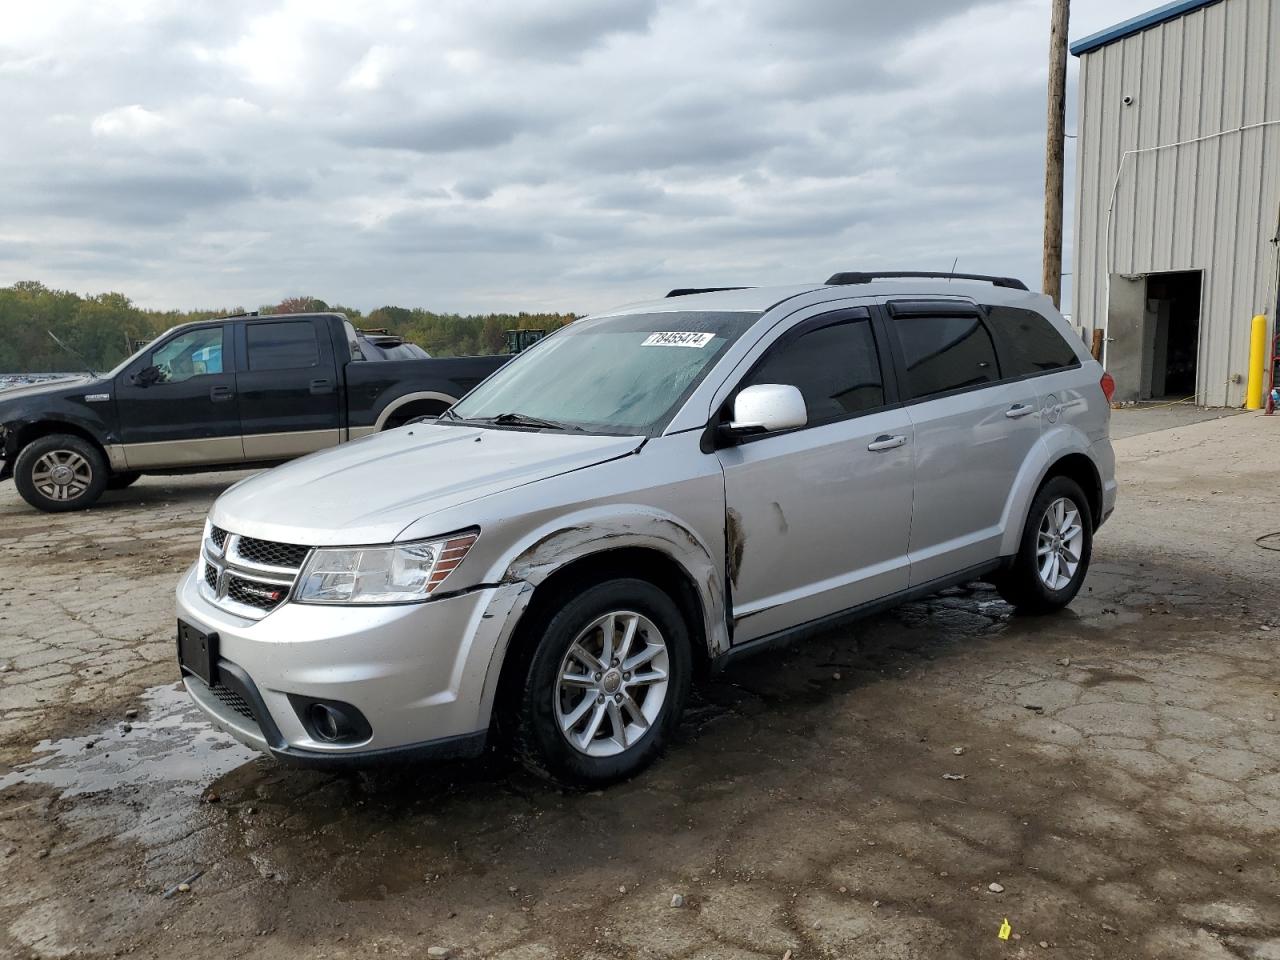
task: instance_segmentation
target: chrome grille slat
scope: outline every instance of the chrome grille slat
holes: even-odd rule
[[[243,537],[211,525],[210,535],[202,547],[203,566],[200,589],[206,598],[216,605],[246,619],[260,619],[285,602],[312,547]]]

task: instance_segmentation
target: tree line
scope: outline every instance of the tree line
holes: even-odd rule
[[[48,336],[52,332],[98,372],[109,370],[131,354],[134,341],[149,340],[175,325],[245,312],[240,306],[185,311],[141,309],[120,292],[87,296],[48,288],[39,282],[23,281],[0,289],[0,373],[72,372],[80,365]],[[543,329],[549,332],[577,318],[574,314],[528,313],[471,315],[441,314],[419,308],[384,306],[367,313],[307,296],[288,298],[280,303],[258,307],[261,314],[319,311],[343,312],[359,329],[385,329],[423,347],[434,356],[456,356],[500,353],[505,351],[507,329]]]

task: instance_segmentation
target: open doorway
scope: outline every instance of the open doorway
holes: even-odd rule
[[[1146,304],[1143,328],[1143,354],[1140,399],[1183,399],[1196,395],[1202,277],[1201,271],[1149,274],[1146,279]]]

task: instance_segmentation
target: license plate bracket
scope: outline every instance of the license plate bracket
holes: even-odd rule
[[[205,633],[181,620],[177,620],[177,649],[179,664],[182,669],[193,674],[210,686],[217,685],[218,644],[219,640],[217,633]]]

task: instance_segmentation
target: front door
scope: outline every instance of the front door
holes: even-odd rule
[[[266,318],[241,324],[238,355],[244,359],[237,377],[245,458],[250,461],[284,460],[340,443],[340,401],[334,356],[324,319],[304,317],[283,319]]]
[[[730,587],[735,643],[744,642],[836,613],[908,587],[907,553],[912,510],[912,426],[904,409],[892,407],[892,387],[885,384],[876,335],[867,309],[858,307],[806,319],[779,337],[736,388],[767,382],[798,386],[805,400],[809,421],[807,427],[754,437],[718,452],[725,477]]]
[[[1033,380],[1004,381],[989,328],[977,306],[954,301],[912,301],[888,303],[901,372],[901,386],[914,429],[916,442],[915,495],[910,548],[912,586],[921,586],[998,558],[1013,484],[1040,438],[1040,402]]]
[[[228,332],[222,323],[181,330],[145,353],[116,378],[115,393],[124,457],[129,470],[239,463],[243,458],[234,370]]]

